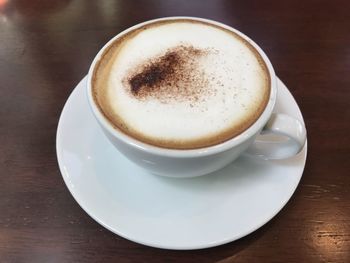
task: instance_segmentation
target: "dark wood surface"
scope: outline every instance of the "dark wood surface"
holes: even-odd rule
[[[54,1],[0,0],[0,262],[242,262],[350,262],[350,26],[350,1],[200,1],[126,1],[101,0],[97,1],[61,0]],[[309,153],[303,178],[295,194],[286,206],[274,219],[257,231],[237,241],[211,249],[191,251],[174,251],[151,248],[128,241],[106,230],[89,217],[74,200],[65,186],[58,168],[55,150],[55,137],[59,115],[67,98],[74,87],[85,75],[94,56],[107,40],[122,30],[141,21],[171,15],[189,15],[213,19],[235,27],[254,39],[265,51],[270,58],[279,77],[285,82],[297,101],[303,113],[308,131]]]

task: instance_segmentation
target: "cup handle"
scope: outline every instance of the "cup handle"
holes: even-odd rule
[[[254,143],[250,146],[246,152],[246,154],[260,157],[264,159],[283,159],[294,156],[300,152],[303,148],[305,144],[306,140],[306,131],[305,127],[302,122],[285,114],[274,113],[269,120],[263,129],[261,133],[256,139]]]

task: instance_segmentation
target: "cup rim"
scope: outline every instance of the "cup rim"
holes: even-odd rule
[[[155,155],[180,158],[184,158],[206,156],[229,150],[242,143],[258,133],[262,129],[269,119],[273,111],[277,95],[277,86],[275,72],[271,63],[264,51],[251,39],[243,33],[232,27],[222,23],[210,19],[188,16],[168,16],[145,21],[128,28],[124,30],[112,38],[102,47],[94,58],[88,72],[87,85],[87,91],[88,101],[93,114],[102,127],[119,140],[134,148]],[[230,139],[215,145],[193,149],[172,149],[160,147],[142,142],[130,136],[115,128],[104,116],[96,104],[92,94],[92,80],[93,72],[97,63],[101,57],[106,48],[117,39],[131,31],[145,25],[159,21],[168,20],[180,20],[183,19],[188,19],[210,23],[229,30],[235,33],[244,39],[255,48],[263,59],[267,67],[270,78],[270,96],[268,102],[259,118],[248,128],[238,135]]]

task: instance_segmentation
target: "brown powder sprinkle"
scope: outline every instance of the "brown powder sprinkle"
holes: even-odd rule
[[[129,70],[127,76],[123,82],[126,89],[136,98],[140,100],[145,100],[150,98],[154,98],[164,103],[175,100],[180,101],[189,100],[193,103],[198,102],[208,90],[208,86],[212,76],[208,76],[200,66],[200,60],[212,51],[208,49],[199,49],[189,45],[179,45],[166,51],[163,55],[150,59],[145,62],[140,64],[135,68]]]
[[[180,59],[178,55],[174,52],[169,52],[160,58],[156,63],[152,64],[146,66],[143,71],[139,73],[132,77],[129,81],[132,93],[135,95],[137,95],[141,88],[144,87],[152,88],[159,83],[164,81],[170,74],[174,73],[174,68]],[[171,83],[166,83],[169,84]]]

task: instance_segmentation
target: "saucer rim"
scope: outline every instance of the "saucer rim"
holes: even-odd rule
[[[145,242],[129,236],[121,230],[109,226],[92,213],[89,210],[83,200],[78,199],[77,195],[71,186],[67,176],[68,172],[64,170],[63,158],[61,155],[62,149],[62,145],[60,133],[62,126],[63,118],[62,118],[67,110],[67,106],[73,98],[73,95],[78,92],[77,89],[87,81],[87,75],[81,79],[81,80],[75,87],[70,94],[64,105],[63,109],[60,115],[56,135],[56,152],[59,169],[67,188],[77,203],[89,216],[99,224],[113,233],[119,236],[136,243],[151,247],[172,250],[190,250],[203,249],[215,247],[235,241],[252,233],[263,226],[271,220],[283,209],[293,196],[300,182],[304,172],[307,158],[308,146],[307,139],[301,153],[305,156],[302,159],[302,167],[299,178],[295,183],[291,189],[291,194],[279,207],[274,213],[270,213],[266,220],[265,220],[246,231],[232,237],[228,238],[196,245],[189,245],[183,246],[179,245],[165,246],[156,242]],[[297,106],[300,112],[302,118],[301,120],[304,124],[304,119],[299,106],[291,93],[285,84],[276,76],[277,84],[277,88],[281,85],[285,88]]]

